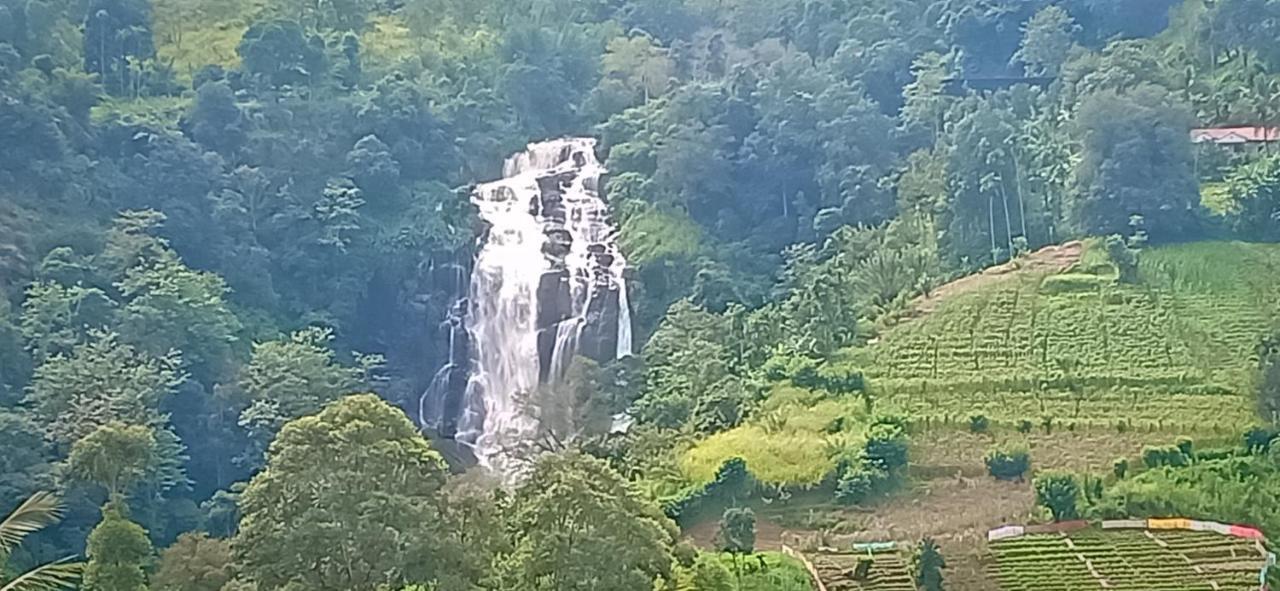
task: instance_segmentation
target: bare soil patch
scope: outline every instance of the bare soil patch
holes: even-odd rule
[[[982,289],[1022,275],[1033,274],[1051,274],[1064,271],[1079,262],[1084,252],[1084,243],[1080,241],[1072,241],[1060,245],[1050,246],[1004,264],[990,267],[978,273],[972,274],[935,288],[929,294],[918,297],[911,304],[906,318],[915,318],[929,314],[943,302],[950,298]]]

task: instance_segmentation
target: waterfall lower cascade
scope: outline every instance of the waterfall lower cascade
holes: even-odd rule
[[[532,398],[541,386],[562,381],[575,354],[603,361],[632,354],[631,318],[624,273],[627,264],[616,243],[617,232],[599,189],[605,171],[595,156],[595,139],[571,138],[532,144],[506,161],[502,180],[476,186],[471,198],[489,229],[481,239],[465,302],[465,318],[454,317],[448,326],[465,328],[464,340],[449,331],[450,363],[440,372],[423,398],[422,421],[472,447],[480,462],[500,473],[509,473],[515,449],[537,437],[541,426]],[[457,393],[459,357],[452,347],[460,340],[468,341],[468,374],[463,392]]]

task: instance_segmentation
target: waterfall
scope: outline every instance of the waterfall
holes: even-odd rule
[[[502,473],[509,473],[517,447],[537,437],[541,427],[533,398],[540,386],[560,382],[576,354],[604,361],[632,354],[631,316],[624,272],[627,264],[616,243],[617,232],[599,191],[605,170],[594,154],[595,139],[571,138],[532,144],[505,162],[503,179],[475,187],[471,198],[488,228],[481,240],[466,298],[465,330],[469,341],[469,374],[456,420],[455,439],[471,446],[480,462]],[[446,397],[434,383],[424,396],[431,411],[448,407],[434,401]],[[448,425],[451,417],[422,418]]]

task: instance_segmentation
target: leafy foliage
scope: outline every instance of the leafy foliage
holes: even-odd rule
[[[944,587],[943,583],[944,579],[942,571],[947,568],[947,564],[941,553],[938,545],[932,538],[924,538],[919,544],[912,557],[913,567],[913,575],[917,588],[923,591],[943,591]]]
[[[113,496],[123,495],[156,463],[157,447],[156,440],[149,427],[113,422],[98,428],[74,443],[67,461],[69,473],[76,478],[102,486]]]
[[[53,493],[39,492],[26,499],[0,522],[0,566],[7,569],[9,560],[15,550],[27,536],[58,522],[63,509],[60,501]],[[0,576],[0,591],[52,591],[76,588],[84,565],[63,561],[41,565],[26,571],[17,573],[10,578]]]
[[[84,588],[91,591],[143,591],[148,588],[145,570],[153,554],[153,548],[145,530],[139,525],[129,520],[123,500],[117,497],[104,506],[102,520],[90,533],[86,553],[89,559],[84,569]]]
[[[228,541],[210,537],[204,533],[185,533],[171,546],[162,552],[155,572],[150,579],[153,588],[168,591],[218,591],[232,579],[232,552]]]
[[[1031,468],[1030,452],[1025,446],[1016,445],[1005,447],[1001,447],[990,450],[984,458],[989,474],[994,477],[1001,480],[1016,480],[1021,481]]]
[[[239,499],[242,515],[239,532],[232,542],[236,557],[247,575],[264,586],[280,586],[295,582],[317,589],[375,589],[382,585],[417,580],[432,580],[440,576],[439,541],[432,532],[443,524],[437,502],[445,476],[443,461],[402,413],[372,395],[358,395],[332,403],[317,415],[297,419],[285,425],[271,447],[266,468],[255,476]]]
[[[674,542],[674,527],[655,506],[637,496],[623,479],[600,461],[578,453],[571,452],[539,461],[512,498],[510,512],[512,553],[502,561],[501,574],[503,581],[518,588],[569,590],[608,588],[622,590],[649,591],[658,579],[669,580],[673,577],[670,550]]]
[[[1037,504],[1046,508],[1050,511],[1054,520],[1059,521],[1078,519],[1080,515],[1078,505],[1080,493],[1080,486],[1075,476],[1068,473],[1051,472],[1035,476],[1033,483],[1036,493]]]

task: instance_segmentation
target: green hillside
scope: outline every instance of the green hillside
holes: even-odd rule
[[[696,482],[710,482],[720,464],[734,457],[743,457],[756,477],[768,483],[816,486],[835,468],[841,453],[861,447],[865,440],[859,430],[875,415],[905,415],[920,423],[966,426],[971,416],[982,415],[1009,432],[1027,422],[1038,431],[1089,429],[1232,436],[1256,420],[1254,397],[1255,349],[1280,312],[1280,245],[1233,242],[1204,242],[1147,249],[1140,257],[1137,284],[1122,284],[1099,246],[1090,245],[1079,262],[1062,273],[1031,268],[1000,275],[979,286],[938,298],[928,312],[885,329],[867,344],[846,349],[830,364],[865,372],[873,405],[869,415],[865,400],[779,384],[747,423],[700,441],[681,456],[682,472]]]
[[[1254,410],[1250,387],[1255,347],[1278,315],[1280,246],[1232,242],[1205,242],[1150,249],[1142,254],[1137,285],[1085,280],[1114,273],[1092,250],[1066,275],[1031,272],[1017,273],[997,283],[942,301],[935,311],[886,330],[873,345],[846,351],[847,361],[864,367],[882,408],[921,417],[963,419],[979,412],[996,421],[1041,423],[1045,416],[1060,422],[1115,423],[1124,419],[1137,427],[1231,428],[1251,422]]]

